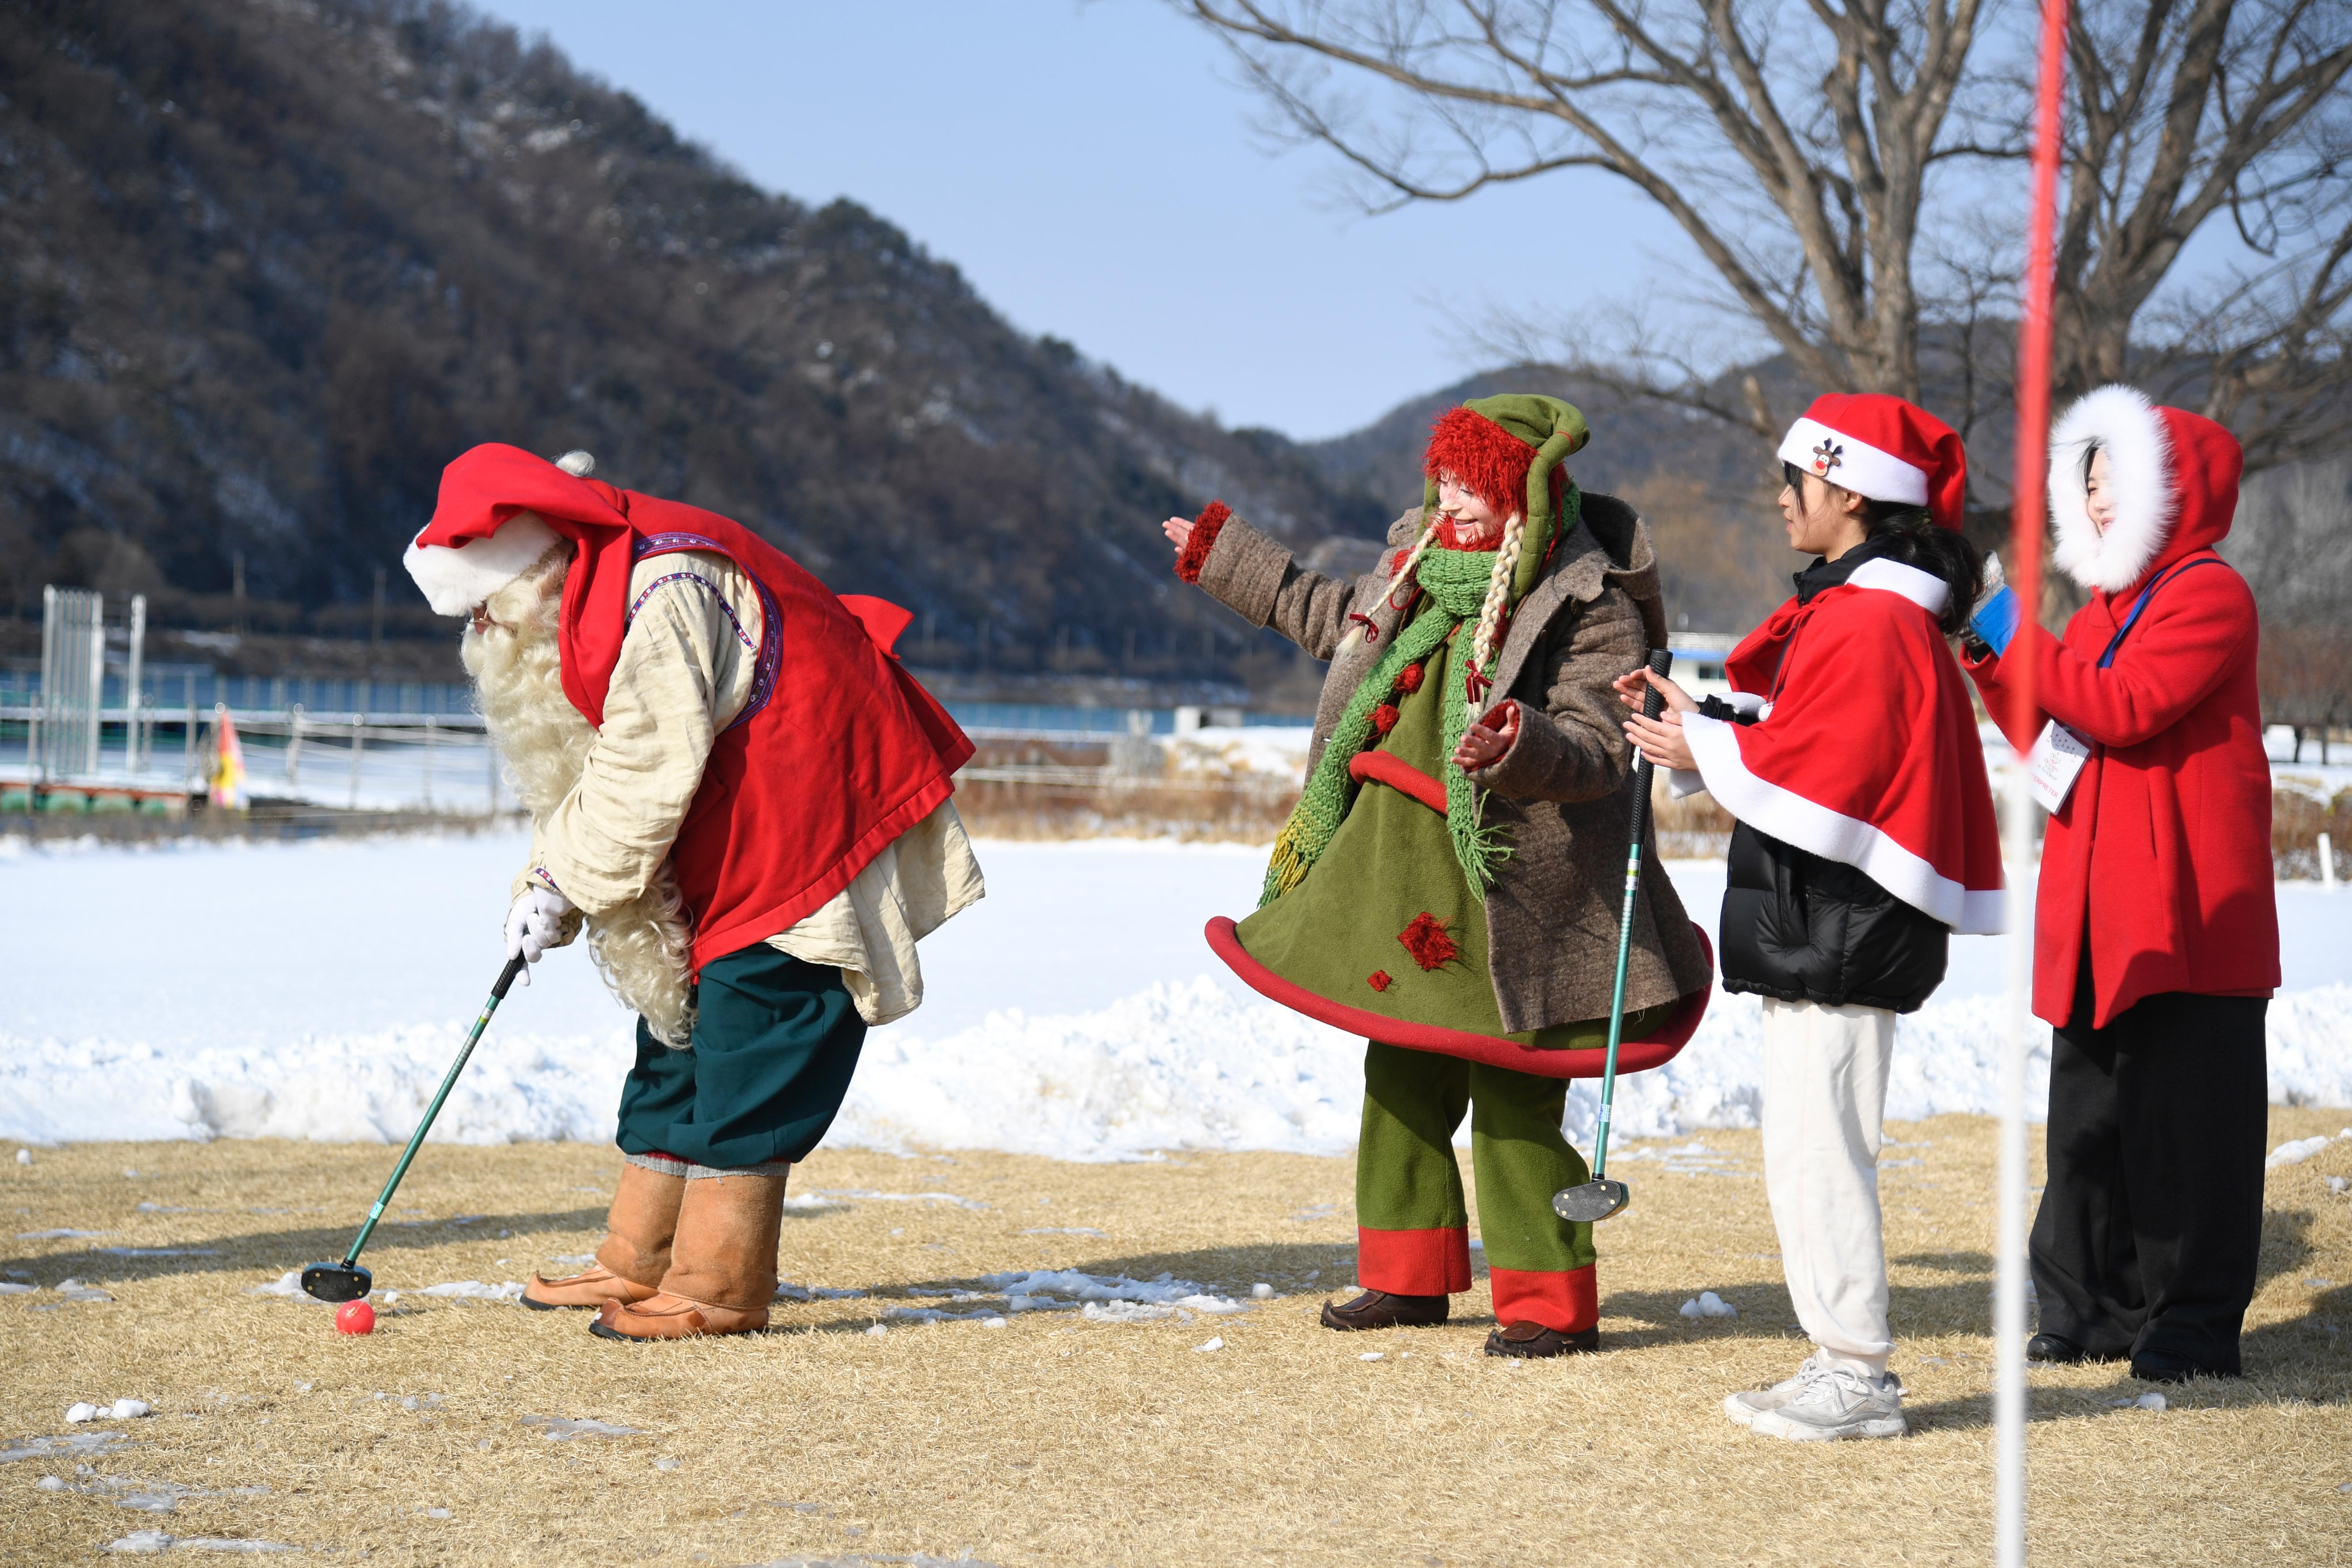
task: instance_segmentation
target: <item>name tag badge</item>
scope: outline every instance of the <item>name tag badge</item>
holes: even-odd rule
[[[2053,815],[2061,809],[2092,752],[2088,742],[2064,724],[2054,720],[2049,721],[2029,754],[2028,765],[2032,795],[2045,811]]]

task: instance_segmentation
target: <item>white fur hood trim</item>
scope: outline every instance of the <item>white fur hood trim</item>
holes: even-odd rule
[[[2119,593],[2139,580],[2172,535],[2178,506],[2171,443],[2159,412],[2142,393],[2127,385],[2111,384],[2086,395],[2070,408],[2053,430],[2050,457],[2050,504],[2055,533],[2054,562],[2085,589]],[[2084,465],[2095,444],[2105,447],[2116,518],[2103,536],[2088,516]]]
[[[402,561],[436,614],[447,616],[464,616],[526,571],[560,541],[560,537],[543,520],[530,512],[520,512],[499,527],[489,538],[474,540],[459,547],[411,543]]]

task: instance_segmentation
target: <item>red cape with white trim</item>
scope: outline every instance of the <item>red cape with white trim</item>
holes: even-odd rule
[[[1726,668],[1735,690],[1769,698],[1761,721],[1743,725],[1685,713],[1684,730],[1709,794],[1736,818],[1794,847],[1861,870],[1890,893],[1966,935],[2002,930],[2006,908],[1998,828],[1980,739],[1966,683],[1936,624],[1947,590],[1938,579],[1896,562],[1875,558],[1801,606],[1792,598],[1735,650]]]

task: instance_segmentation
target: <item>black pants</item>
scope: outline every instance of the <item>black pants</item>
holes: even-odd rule
[[[2148,996],[2096,1030],[2086,964],[2070,1023],[2054,1035],[2047,1130],[2048,1182],[2030,1239],[2041,1331],[2065,1338],[2098,1360],[2161,1356],[2223,1375],[2240,1373],[2239,1331],[2256,1283],[2267,1128],[2264,999],[2169,993]]]

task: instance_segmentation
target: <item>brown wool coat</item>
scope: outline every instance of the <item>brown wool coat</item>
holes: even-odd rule
[[[1471,779],[1484,789],[1483,822],[1506,827],[1511,849],[1485,900],[1494,984],[1504,1029],[1515,1033],[1607,1016],[1612,994],[1633,795],[1622,705],[1610,686],[1666,641],[1654,552],[1644,526],[1622,500],[1586,493],[1580,524],[1562,540],[1511,620],[1482,711],[1508,697],[1520,704],[1521,730],[1508,752]],[[1349,582],[1299,569],[1287,550],[1235,517],[1225,522],[1203,564],[1199,585],[1256,626],[1270,626],[1330,667],[1318,701],[1309,771],[1355,689],[1377,661],[1402,617],[1384,595],[1387,567],[1418,537],[1423,512],[1416,507],[1392,524],[1381,569]],[[1663,1004],[1706,985],[1710,967],[1672,883],[1659,865],[1654,834],[1646,842],[1625,994],[1628,1012]],[[1369,616],[1370,632],[1350,616]]]

